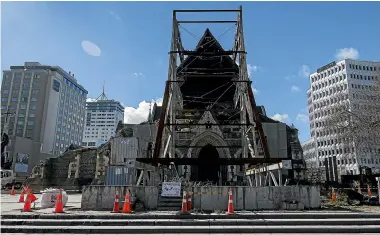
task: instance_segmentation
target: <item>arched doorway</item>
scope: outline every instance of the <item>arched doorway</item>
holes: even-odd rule
[[[198,163],[195,171],[192,172],[192,178],[197,181],[211,181],[215,183],[219,183],[219,169],[220,169],[218,161],[219,159],[219,154],[217,150],[213,145],[209,144],[206,144],[200,151],[198,157]]]

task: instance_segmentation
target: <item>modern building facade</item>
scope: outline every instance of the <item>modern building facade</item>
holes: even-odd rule
[[[109,141],[112,136],[115,136],[116,128],[119,122],[124,120],[124,106],[120,102],[113,100],[109,100],[105,94],[103,88],[103,93],[95,100],[86,102],[86,122],[85,127],[83,135],[82,147],[97,147]]]
[[[312,138],[302,143],[301,144],[303,151],[303,156],[306,163],[307,168],[315,168],[319,166],[317,163],[318,162],[317,157],[317,153],[314,139]]]
[[[27,154],[30,161],[39,157],[34,155],[44,154],[51,155],[58,155],[64,152],[70,144],[81,145],[84,125],[86,96],[88,92],[79,84],[74,76],[71,72],[67,72],[58,66],[46,66],[36,62],[26,62],[21,66],[10,66],[10,70],[4,70],[1,91],[1,112],[9,114],[7,120],[2,115],[1,126],[2,130],[8,134],[10,138],[17,137],[15,140],[24,138],[34,143],[29,145],[36,149],[23,149],[24,153],[18,153],[18,150],[13,148],[17,144],[12,142],[8,147],[9,156],[15,158],[21,154]]]
[[[375,170],[380,168],[379,158],[358,148],[353,140],[348,141],[338,128],[334,128],[330,131],[325,128],[328,126],[327,119],[333,114],[334,106],[341,104],[347,104],[351,111],[359,102],[358,97],[362,94],[369,91],[374,83],[378,83],[380,79],[380,62],[363,61],[347,59],[337,62],[333,62],[320,68],[315,72],[310,75],[310,89],[307,91],[311,138],[310,140],[303,144],[305,159],[310,165],[323,167],[325,159],[336,157],[337,165],[337,175],[352,174],[359,174],[359,167],[367,167]],[[373,146],[369,149],[374,152],[378,151],[379,146]],[[369,100],[365,102],[374,102]],[[363,100],[359,101],[363,104]]]

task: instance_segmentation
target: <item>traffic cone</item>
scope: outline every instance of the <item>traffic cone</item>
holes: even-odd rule
[[[29,190],[30,193],[26,196],[29,197],[31,202],[32,203],[37,200],[37,197],[33,194],[31,190]]]
[[[60,189],[60,191],[58,195],[58,198],[57,199],[55,208],[54,213],[64,213],[62,199],[62,189]]]
[[[28,190],[27,193],[26,201],[25,201],[23,209],[23,212],[31,212],[31,199],[29,195],[30,195],[30,190]]]
[[[190,192],[188,193],[187,202],[187,210],[190,211],[191,211],[192,207],[192,193]]]
[[[122,213],[132,213],[131,209],[130,198],[129,191],[128,189],[125,196],[125,200],[123,206]]]
[[[371,189],[369,185],[367,185],[367,192],[368,196],[371,196],[372,194]]]
[[[188,209],[187,200],[187,196],[186,191],[183,191],[183,196],[182,205],[181,212],[179,213],[184,214],[189,214]]]
[[[337,197],[336,196],[335,190],[336,189],[332,188],[332,201],[336,201]]]
[[[228,210],[226,214],[229,215],[233,215],[235,214],[234,209],[233,199],[232,188],[230,188],[229,193],[228,208]]]
[[[118,188],[116,189],[115,198],[114,205],[112,213],[120,213],[120,209],[119,198],[120,200],[119,195],[119,190]]]
[[[21,191],[19,199],[19,203],[21,203],[25,202],[24,192],[25,194],[24,190],[25,190],[22,186],[22,191]]]
[[[14,185],[13,185],[10,192],[10,195],[14,196],[15,194]]]

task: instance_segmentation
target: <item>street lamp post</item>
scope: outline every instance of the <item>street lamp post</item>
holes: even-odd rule
[[[4,127],[3,125],[1,136],[3,142],[6,139],[4,138],[8,138],[7,142],[8,140],[9,142],[8,129],[8,116],[10,116],[15,113],[11,112],[9,112],[9,107],[8,107],[6,112],[2,112],[1,115],[2,116],[4,116]],[[4,144],[4,149],[2,149],[1,155],[5,156],[4,157],[4,164],[7,159],[6,152],[6,148],[8,144],[9,143],[1,143]]]

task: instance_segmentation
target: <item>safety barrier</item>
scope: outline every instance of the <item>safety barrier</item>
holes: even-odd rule
[[[320,197],[320,189],[316,186],[284,186],[262,187],[249,187],[237,186],[233,187],[215,186],[209,186],[205,187],[193,187],[189,190],[192,194],[192,207],[194,210],[213,211],[218,210],[227,211],[228,207],[228,192],[231,187],[233,197],[235,210],[252,210],[275,209],[281,209],[286,202],[295,202],[302,204],[302,208],[320,208],[321,204]],[[82,209],[89,210],[105,210],[112,211],[115,199],[116,186],[92,185],[83,188],[82,201]],[[144,205],[145,209],[152,210],[157,209],[158,199],[158,187],[152,186],[125,187],[120,186],[121,195],[125,195],[124,193],[126,189],[131,189],[133,196],[139,199]],[[179,206],[178,210],[182,209]]]

